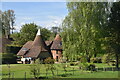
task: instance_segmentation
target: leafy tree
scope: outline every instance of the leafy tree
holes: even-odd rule
[[[29,23],[31,24],[27,24],[23,25],[20,31],[20,32],[15,33],[11,34],[11,37],[14,39],[13,44],[18,45],[22,45],[26,43],[28,41],[33,41],[36,35],[38,29],[37,29],[39,26],[33,23]],[[51,33],[48,29],[40,27],[41,29],[41,33],[44,40],[48,40],[51,34]]]
[[[93,2],[95,3],[89,2],[71,2],[67,3],[68,10],[69,12],[68,16],[66,16],[65,20],[63,22],[63,35],[62,33],[63,41],[63,47],[65,55],[73,60],[77,57],[76,56],[80,55],[84,56],[87,60],[89,62],[90,62],[90,58],[98,53],[101,53],[102,49],[101,48],[101,38],[102,38],[104,33],[103,30],[105,30],[100,27],[102,26],[106,26],[107,13],[106,11],[108,8],[108,3],[101,3]]]
[[[38,26],[36,24],[32,23],[28,24],[23,25],[20,31],[20,35],[21,41],[20,39],[20,44],[24,44],[28,41],[33,41],[35,37],[37,32],[37,28]]]
[[[1,25],[0,30],[0,38],[2,35],[1,36],[2,32],[2,11],[0,9],[0,27]]]
[[[53,76],[55,75],[54,70],[56,70],[56,66],[55,68],[54,63],[55,60],[50,57],[46,58],[44,62],[45,62],[46,71],[50,70],[51,71]]]
[[[20,33],[19,32],[14,32],[16,33],[11,34],[11,36],[14,40],[13,43],[14,45],[18,45],[22,42],[20,42],[21,40]]]
[[[15,15],[13,10],[8,10],[3,12],[1,11],[2,18],[1,22],[2,24],[1,28],[2,26],[3,34],[5,34],[6,38],[9,38],[10,34],[10,31],[11,29],[13,34],[14,26],[13,28],[15,21]]]
[[[43,40],[49,40],[50,36],[52,35],[51,31],[45,28],[41,28],[41,32]]]
[[[113,4],[111,8],[111,12],[109,18],[109,23],[107,27],[106,28],[107,32],[109,33],[109,37],[107,38],[109,38],[108,41],[110,46],[114,51],[115,56],[116,60],[116,68],[119,68],[119,64],[120,52],[120,35],[119,37],[120,33],[120,2],[117,2],[113,3]]]
[[[37,59],[34,64],[33,62],[30,66],[30,72],[33,76],[34,75],[35,80],[36,79],[39,79],[40,75],[41,65],[40,66],[41,63],[39,59]]]

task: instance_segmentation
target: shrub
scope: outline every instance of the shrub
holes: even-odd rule
[[[78,65],[78,62],[70,62],[70,66],[74,66]]]
[[[56,66],[55,68],[54,63],[55,60],[50,57],[46,59],[45,59],[44,63],[45,62],[46,71],[50,70],[51,71],[53,76],[54,76],[54,70],[56,70]]]
[[[59,62],[64,63],[66,63],[67,62],[65,57],[60,57]]]
[[[108,63],[110,60],[109,56],[110,58],[109,54],[104,54],[102,58],[102,63]]]
[[[49,64],[54,64],[55,60],[50,57],[46,58],[48,59],[45,59],[44,63]]]
[[[34,74],[34,78],[38,79],[40,75],[41,66],[40,65],[41,63],[39,59],[36,59],[35,63],[31,64],[30,67],[30,72],[33,76]]]
[[[87,70],[92,71],[96,71],[95,66],[94,64],[90,64],[87,66]]]
[[[21,46],[15,45],[7,45],[6,48],[6,52],[8,53],[12,53],[17,54],[18,52],[21,48]]]
[[[79,68],[83,70],[94,71],[96,71],[95,66],[94,64],[90,63],[80,63]]]
[[[79,69],[86,70],[86,69],[88,65],[88,63],[80,63],[79,65]]]
[[[3,53],[2,56],[2,64],[9,64],[7,63],[12,64],[18,63],[16,61],[17,58],[15,54],[9,53]]]
[[[89,60],[93,63],[102,63],[101,57],[95,57],[97,58],[92,58]]]
[[[68,69],[69,65],[65,63],[63,63],[61,64],[63,69],[66,74],[67,71],[67,67]]]
[[[87,60],[85,56],[83,56],[80,58],[80,62],[83,63],[87,62]]]
[[[117,65],[116,64],[116,60],[112,60],[110,61],[109,61],[108,65],[113,66]]]

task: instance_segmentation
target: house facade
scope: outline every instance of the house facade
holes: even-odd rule
[[[20,59],[19,63],[22,62],[24,64],[28,63],[32,63],[34,61],[39,58],[41,60],[43,60],[49,57],[52,57],[52,54],[50,50],[49,45],[47,46],[43,39],[42,38],[40,31],[40,29],[38,29],[38,31],[34,40],[35,41],[29,41],[25,44],[23,46],[17,54],[18,57],[19,55]]]
[[[58,34],[57,34],[50,49],[51,49],[52,54],[54,59],[55,59],[56,62],[60,62],[60,60],[62,57],[62,53],[63,49],[62,51],[62,45],[61,36]]]
[[[23,45],[23,46],[17,54],[17,56],[19,56],[20,61],[19,59],[18,63],[28,64],[27,63],[29,64],[33,62],[37,59],[39,58],[40,60],[44,61],[46,58],[51,57],[54,59],[55,59],[56,62],[59,62],[59,60],[62,56],[62,43],[61,38],[59,34],[57,34],[54,40],[55,41],[44,41],[42,38],[42,36],[40,32],[40,29],[38,29],[38,31],[34,40],[35,41],[29,41]]]

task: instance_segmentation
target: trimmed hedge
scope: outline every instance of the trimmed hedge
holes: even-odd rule
[[[11,45],[7,45],[6,48],[6,53],[12,53],[17,54],[18,52],[21,48],[21,46]]]
[[[2,53],[2,64],[16,64],[17,63],[16,59],[17,59],[16,55],[12,53]]]

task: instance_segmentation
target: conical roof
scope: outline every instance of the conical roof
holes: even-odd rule
[[[59,34],[57,34],[54,40],[58,40],[61,41],[61,38]]]
[[[44,48],[46,48],[46,45],[43,39],[42,38],[41,33],[39,28],[35,38],[33,42],[33,46],[40,46]]]
[[[17,55],[19,55],[25,57],[29,57],[36,58],[40,55],[38,54],[41,54],[42,50],[44,52],[46,52],[51,55],[48,57],[52,57],[52,54],[49,47],[47,47],[43,39],[42,40],[42,36],[40,32],[40,29],[38,29],[38,31],[34,40],[34,41],[27,42],[21,49],[18,53]]]
[[[51,47],[51,49],[55,50],[59,49],[57,50],[62,50],[62,44],[61,37],[58,33],[55,38]]]

